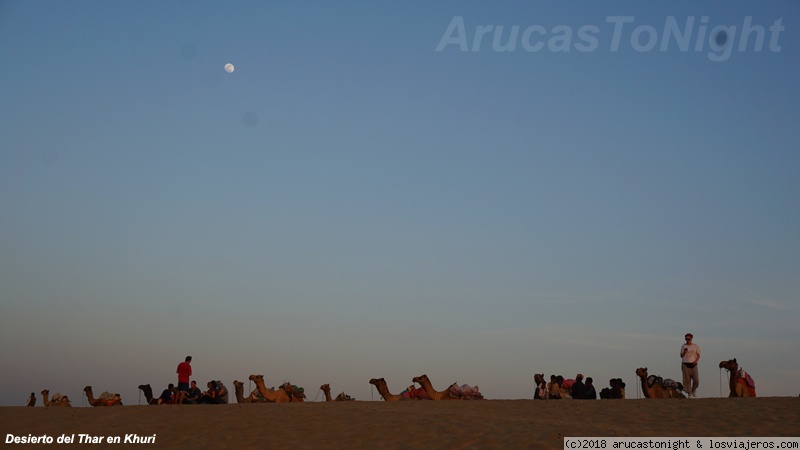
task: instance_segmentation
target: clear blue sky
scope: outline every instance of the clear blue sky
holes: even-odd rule
[[[270,386],[289,380],[313,393],[324,382],[361,400],[377,397],[367,380],[385,376],[392,392],[402,389],[425,372],[439,389],[453,382],[477,384],[488,398],[531,398],[533,373],[593,376],[599,389],[615,376],[634,386],[637,366],[677,380],[684,332],[691,331],[702,350],[700,397],[720,396],[718,361],[736,357],[756,380],[759,395],[798,395],[784,390],[800,377],[800,276],[800,157],[799,150],[800,9],[796,1],[642,1],[392,2],[112,2],[0,1],[0,315],[1,405],[22,405],[30,392],[59,391],[79,402],[83,385],[121,393],[126,404],[137,404],[137,385],[148,382],[158,391],[176,379],[175,366],[191,354],[197,381],[243,379],[262,372]]]

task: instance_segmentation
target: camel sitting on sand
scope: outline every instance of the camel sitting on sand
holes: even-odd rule
[[[266,388],[263,375],[258,375],[254,374],[249,376],[249,380],[254,381],[258,391],[264,399],[264,401],[277,403],[290,402],[291,399],[284,389],[273,390]]]
[[[335,399],[332,398],[330,392],[330,384],[323,384],[320,388],[323,392],[325,396],[326,402],[341,401],[354,401],[356,400],[343,392],[337,395]]]
[[[86,386],[84,389],[89,404],[94,407],[115,406],[121,406],[123,405],[119,394],[115,394],[104,392],[98,398],[94,398],[91,386]]]
[[[718,367],[727,369],[730,373],[730,379],[729,383],[730,393],[729,397],[756,397],[755,388],[754,383],[748,383],[748,381],[752,382],[752,377],[748,380],[746,376],[743,378],[736,359],[735,357],[734,359],[720,362]]]
[[[257,390],[252,392],[245,398],[243,394],[244,389],[243,386],[243,382],[234,379],[233,384],[235,388],[235,395],[238,403],[262,403],[267,401],[256,394]]]
[[[71,403],[67,396],[64,396],[57,393],[53,395],[52,399],[49,398],[49,390],[45,389],[41,393],[43,397],[43,406],[48,407],[52,406],[59,407],[71,407]]]
[[[685,397],[682,392],[682,386],[678,383],[676,387],[666,387],[663,383],[664,380],[658,376],[648,376],[647,367],[636,369],[636,375],[640,378],[642,390],[645,398],[654,399],[686,398]]]
[[[427,393],[431,400],[449,400],[452,398],[449,389],[442,391],[437,391],[433,388],[431,383],[427,375],[425,374],[414,378],[411,380],[415,383],[419,383],[422,387]]]
[[[144,394],[148,405],[159,405],[158,398],[153,398],[153,392],[151,387],[148,383],[143,385],[138,385],[138,389],[142,391]]]
[[[382,397],[385,401],[401,401],[405,399],[401,395],[391,394],[388,389],[387,384],[384,378],[374,378],[370,379],[369,383],[375,386]]]

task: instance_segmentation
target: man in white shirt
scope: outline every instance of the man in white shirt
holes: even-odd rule
[[[696,390],[699,385],[699,371],[698,366],[701,352],[699,346],[693,343],[693,334],[688,332],[685,336],[685,344],[681,345],[680,355],[682,359],[681,369],[682,373],[684,391],[687,392],[689,398],[696,398]]]

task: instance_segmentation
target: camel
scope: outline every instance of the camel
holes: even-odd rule
[[[244,389],[243,386],[243,382],[234,379],[233,383],[235,388],[235,395],[238,403],[261,403],[267,401],[262,398],[257,396],[256,393],[257,391],[252,392],[245,398],[243,394]]]
[[[377,379],[373,378],[368,382],[376,387],[379,393],[385,401],[400,401],[404,400],[401,395],[391,394],[388,389],[387,384],[384,378],[379,378]]]
[[[328,402],[332,402],[334,401],[330,393],[330,385],[328,384],[324,384],[320,386],[320,390],[322,390],[325,396],[325,401]]]
[[[736,358],[726,361],[721,361],[718,367],[727,369],[730,373],[730,379],[729,383],[730,393],[729,397],[755,397],[755,386],[749,386],[746,379],[742,378]]]
[[[57,393],[56,392],[51,400],[49,397],[49,390],[45,389],[41,393],[43,397],[43,406],[47,407],[51,406],[62,407],[71,407],[71,403],[67,396],[63,396]]]
[[[345,392],[342,392],[333,400],[338,402],[341,401],[357,401],[357,400],[349,395],[345,394]]]
[[[94,407],[103,406],[123,406],[120,395],[118,394],[111,394],[107,392],[103,392],[98,399],[94,398],[91,386],[86,386],[84,389],[89,404]]]
[[[663,386],[661,377],[654,376],[648,377],[647,367],[636,369],[636,375],[640,377],[642,390],[645,398],[656,399],[685,398],[680,388],[668,388]]]
[[[151,386],[148,384],[143,385],[139,385],[138,388],[140,390],[144,393],[148,405],[159,405],[158,398],[154,398]]]
[[[433,388],[431,383],[427,375],[425,374],[414,378],[411,380],[415,383],[419,383],[428,394],[431,400],[451,400],[450,390],[449,389],[442,391],[437,391]]]
[[[259,392],[266,402],[282,403],[283,402],[290,402],[291,399],[284,389],[273,390],[271,389],[267,389],[265,385],[263,375],[254,375],[250,375],[249,380],[254,381]]]
[[[354,401],[355,399],[347,395],[343,392],[337,395],[335,399],[332,398],[330,392],[330,384],[323,384],[320,388],[323,392],[325,396],[326,402],[341,401]]]

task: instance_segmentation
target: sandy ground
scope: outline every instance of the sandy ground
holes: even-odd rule
[[[773,397],[738,399],[723,398],[680,400],[654,400],[642,399],[586,401],[562,400],[407,401],[390,403],[378,401],[328,403],[314,402],[283,404],[129,406],[102,408],[0,407],[0,429],[4,448],[130,448],[133,444],[111,445],[78,444],[79,434],[106,437],[136,434],[144,438],[155,436],[155,443],[136,446],[154,449],[247,448],[448,448],[520,448],[563,449],[563,436],[800,436],[800,397]],[[63,434],[76,437],[74,444],[5,444],[8,433],[16,436],[49,435],[56,439]]]

